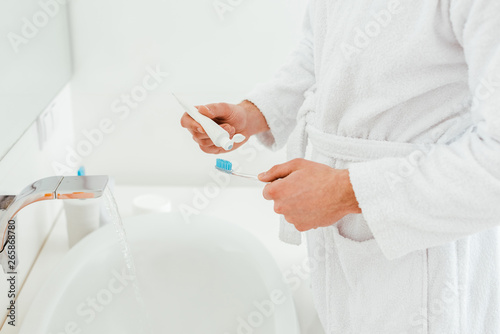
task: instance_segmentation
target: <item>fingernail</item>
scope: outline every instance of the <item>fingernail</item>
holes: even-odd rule
[[[215,117],[214,116],[214,113],[206,106],[204,106],[207,111],[206,114],[211,118]]]
[[[204,133],[203,129],[200,127],[198,127],[197,130],[198,132],[203,133]]]
[[[261,179],[265,177],[266,173],[267,172],[262,172],[264,173],[260,173],[258,176],[259,179]]]

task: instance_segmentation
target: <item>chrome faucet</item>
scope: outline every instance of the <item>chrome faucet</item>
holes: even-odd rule
[[[0,195],[0,256],[4,257],[2,253],[4,252],[10,241],[8,233],[9,224],[16,224],[16,216],[21,209],[33,203],[41,201],[59,199],[84,199],[97,198],[101,197],[106,187],[108,180],[108,176],[71,176],[67,177],[59,176],[55,176],[42,179],[35,182],[23,189],[17,196],[13,195]],[[5,267],[1,261],[3,266],[5,272]]]

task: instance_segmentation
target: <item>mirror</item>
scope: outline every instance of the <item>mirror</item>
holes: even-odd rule
[[[69,80],[71,75],[71,61],[68,16],[66,0],[2,0],[0,4],[0,153],[1,160],[9,150],[36,119],[39,114],[48,107],[50,103]]]

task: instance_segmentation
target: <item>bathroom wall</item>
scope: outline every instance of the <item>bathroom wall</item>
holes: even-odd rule
[[[152,185],[201,185],[209,181],[208,171],[213,169],[216,157],[202,153],[191,139],[189,133],[180,127],[181,110],[169,95],[170,90],[182,95],[194,104],[201,104],[220,101],[239,102],[256,83],[266,81],[281,64],[298,40],[305,0],[230,0],[192,0],[174,1],[152,0],[76,0],[70,3],[74,60],[73,95],[78,149],[67,157],[84,160],[88,173],[114,175],[117,183]],[[270,153],[258,147],[224,156],[243,165],[246,172],[259,172],[285,159],[284,152]],[[233,185],[252,183],[234,180]]]

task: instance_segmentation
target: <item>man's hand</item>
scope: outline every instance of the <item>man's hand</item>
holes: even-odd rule
[[[275,166],[268,171],[259,175],[259,179],[264,182],[271,182],[264,189],[263,194],[265,199],[274,201],[274,209],[276,213],[283,214],[288,222],[294,224],[298,231],[303,231],[332,225],[349,213],[362,213],[350,182],[348,170],[336,170],[326,165],[302,159],[297,159]]]
[[[225,103],[220,103],[210,104],[203,106],[196,106],[200,113],[212,119],[227,131],[231,137],[237,133],[243,134],[246,138],[245,142],[235,144],[233,150],[244,144],[252,135],[269,130],[266,120],[260,111],[255,105],[248,101],[244,101],[237,105]],[[216,154],[228,152],[216,146],[205,132],[199,123],[198,123],[186,113],[181,117],[181,125],[191,133],[195,142],[199,145],[201,150],[206,153]]]

